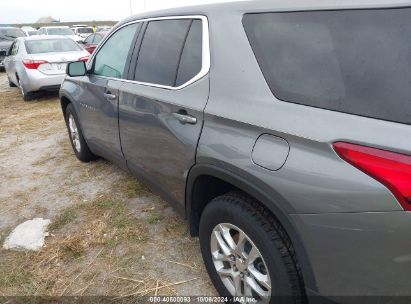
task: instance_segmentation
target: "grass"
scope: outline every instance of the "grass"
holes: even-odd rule
[[[91,279],[102,275],[108,267],[115,267],[117,262],[116,257],[113,253],[120,246],[126,254],[139,250],[140,245],[148,241],[148,234],[147,227],[129,214],[122,196],[101,195],[95,200],[85,203],[80,203],[68,208],[55,218],[49,228],[53,235],[46,240],[47,245],[41,252],[19,252],[7,251],[0,260],[0,294],[8,294],[29,295],[37,294],[46,295],[59,295],[59,292],[69,293],[81,288],[82,284],[87,284]],[[96,259],[96,265],[90,265],[86,272],[81,266],[79,271],[74,269],[89,262],[90,254],[97,251],[101,253]],[[129,286],[132,282],[122,281],[114,285]],[[80,273],[82,274],[78,281],[70,282]],[[3,241],[4,236],[0,233],[0,240]]]
[[[156,212],[152,212],[148,215],[147,220],[147,222],[150,224],[157,224],[161,222],[163,220],[164,216],[161,214]]]
[[[52,231],[60,229],[66,225],[66,224],[70,223],[76,219],[77,217],[76,211],[77,207],[71,207],[73,208],[69,208],[63,211],[63,213],[58,216],[49,227],[50,230]]]
[[[135,179],[134,177],[130,176],[126,176],[115,183],[114,187],[120,192],[128,198],[131,198],[139,196],[150,193],[149,189]]]

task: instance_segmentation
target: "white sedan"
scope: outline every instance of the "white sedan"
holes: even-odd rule
[[[72,39],[62,36],[34,36],[30,37],[22,37],[15,40],[8,55],[5,60],[5,67],[10,87],[17,86],[21,89],[23,100],[28,101],[33,97],[33,93],[37,91],[49,90],[58,90],[66,75],[66,69],[67,63],[74,61],[87,61],[90,54]]]

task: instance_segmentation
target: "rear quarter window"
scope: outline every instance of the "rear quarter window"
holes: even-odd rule
[[[411,54],[410,50],[411,40],[411,8],[395,9],[350,10],[247,14],[243,17],[243,24],[252,48],[266,80],[273,94],[280,100],[342,112],[408,124],[411,124]]]

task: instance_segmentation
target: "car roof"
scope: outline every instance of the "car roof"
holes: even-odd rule
[[[65,40],[69,39],[72,40],[72,39],[66,36],[52,35],[48,35],[44,36],[36,36],[20,37],[17,39],[26,41],[39,40],[51,40],[60,39]]]
[[[91,28],[91,29],[94,27],[90,26],[74,26],[76,27],[71,27],[71,29],[78,29]]]
[[[43,28],[70,28],[67,26],[42,26],[44,27],[40,27]]]
[[[271,11],[273,12],[319,10],[335,10],[350,9],[373,8],[402,7],[411,6],[411,1],[397,0],[318,0],[314,1],[304,0],[275,0],[253,0],[251,1],[240,1],[217,3],[201,5],[181,7],[149,12],[132,16],[120,22],[117,26],[135,20],[164,16],[193,15],[199,14],[204,15],[209,15],[215,13],[233,12],[244,13],[255,13]]]
[[[1,26],[0,29],[21,29],[17,27],[5,26]]]

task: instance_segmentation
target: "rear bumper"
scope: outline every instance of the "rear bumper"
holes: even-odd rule
[[[60,87],[66,75],[65,74],[55,75],[46,75],[36,70],[26,70],[26,75],[22,78],[23,84],[27,92],[31,92],[43,90],[58,90]]]
[[[307,254],[313,270],[318,295],[329,297],[340,297],[337,302],[345,302],[347,296],[411,296],[411,291],[409,280],[411,273],[411,212],[398,211],[398,212],[352,213],[302,214],[291,216],[297,227],[304,243]]]

